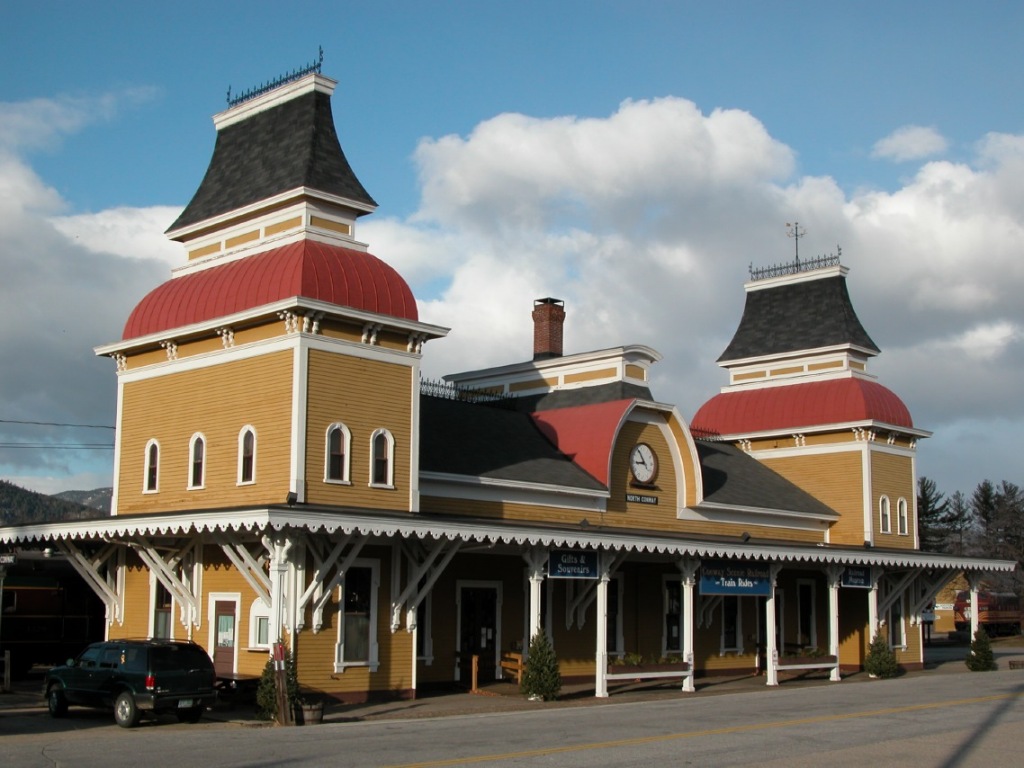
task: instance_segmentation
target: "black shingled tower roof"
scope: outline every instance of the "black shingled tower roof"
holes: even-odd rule
[[[372,207],[377,205],[357,179],[341,148],[334,123],[329,94],[312,90],[219,130],[212,158],[199,188],[189,204],[168,231],[174,231],[301,187],[309,188]]]
[[[850,345],[878,354],[879,350],[861,324],[853,308],[843,275],[831,275],[822,278],[789,283],[748,291],[743,316],[731,342],[717,361],[722,362],[782,354],[826,347]]]

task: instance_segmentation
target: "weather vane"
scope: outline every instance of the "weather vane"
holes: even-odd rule
[[[798,222],[793,222],[792,224],[786,223],[787,236],[793,238],[795,242],[795,247],[796,263],[799,264],[799,239],[805,235],[806,235],[806,229],[800,226]]]

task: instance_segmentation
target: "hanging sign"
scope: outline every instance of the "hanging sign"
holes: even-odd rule
[[[700,595],[711,595],[771,596],[770,565],[728,561],[704,561],[701,566]]]
[[[599,579],[598,553],[593,551],[565,550],[554,550],[549,553],[548,578],[579,579]]]
[[[871,589],[871,576],[869,567],[859,566],[847,566],[844,571],[841,578],[841,586],[843,587]]]

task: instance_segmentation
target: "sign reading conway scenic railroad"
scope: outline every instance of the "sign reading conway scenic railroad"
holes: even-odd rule
[[[870,568],[863,566],[847,566],[844,570],[841,579],[841,586],[846,587],[871,589]]]
[[[554,550],[549,553],[548,578],[579,579],[599,579],[598,553],[590,551],[564,550]]]
[[[769,596],[771,592],[771,582],[769,565],[726,561],[706,561],[701,565],[700,595],[728,595]]]

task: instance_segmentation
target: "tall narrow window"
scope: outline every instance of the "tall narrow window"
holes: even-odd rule
[[[898,513],[898,535],[908,535],[908,510],[906,498],[900,498],[897,505]]]
[[[146,447],[145,460],[144,492],[153,493],[158,491],[159,465],[159,444],[154,440],[150,440]]]
[[[242,428],[239,437],[239,451],[238,484],[254,483],[255,473],[256,436],[254,429],[250,426]]]
[[[349,459],[351,435],[347,427],[340,423],[334,423],[327,430],[325,480],[329,482],[347,483],[350,477],[349,472],[350,463]]]
[[[891,521],[890,502],[887,496],[882,496],[879,503],[880,515],[880,533],[891,533]]]
[[[677,578],[670,578],[665,581],[664,598],[664,636],[663,645],[666,655],[681,653],[683,649],[682,638],[683,629],[682,586]]]
[[[190,454],[191,460],[189,478],[189,489],[199,489],[204,487],[205,471],[205,442],[204,437],[198,433],[192,437],[190,449]]]
[[[798,644],[802,647],[817,647],[815,597],[815,585],[813,581],[799,580],[797,585],[798,619]]]
[[[372,465],[371,470],[371,484],[376,486],[393,487],[393,438],[387,430],[378,430],[372,435],[371,444]]]
[[[157,581],[155,585],[153,600],[154,604],[153,611],[153,639],[171,639],[171,623],[173,602],[171,594],[161,582]]]
[[[734,651],[742,653],[742,648],[741,644],[742,634],[740,610],[740,602],[738,596],[723,596],[721,605],[722,614],[721,652]]]
[[[620,608],[620,602],[621,578],[614,577],[609,580],[607,588],[607,620],[606,633],[607,653],[621,656],[623,652],[622,629],[622,620]]]
[[[377,595],[379,580],[376,561],[357,561],[345,573],[341,587],[340,602],[339,641],[337,652],[336,671],[342,671],[345,667],[354,665],[369,666],[373,672],[379,663],[376,637]]]
[[[270,648],[270,608],[261,598],[257,598],[250,607],[249,626],[249,648]]]
[[[889,638],[890,645],[895,648],[900,648],[905,647],[906,641],[904,632],[903,611],[903,598],[902,594],[892,605],[890,609],[888,618]]]

